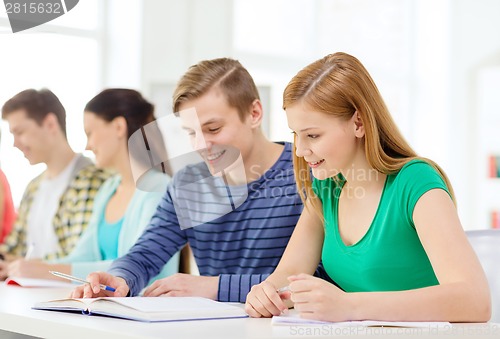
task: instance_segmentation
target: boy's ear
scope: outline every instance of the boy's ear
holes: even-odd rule
[[[42,122],[42,126],[47,128],[51,131],[53,132],[59,129],[59,130],[63,130],[62,129],[59,125],[59,123],[57,117],[54,113],[50,112],[45,116],[45,117]]]
[[[250,119],[251,119],[250,123],[252,128],[256,128],[260,126],[262,122],[263,116],[263,111],[261,102],[257,99],[255,99],[252,103],[250,111]]]
[[[365,129],[363,121],[360,115],[359,115],[358,111],[355,111],[352,118],[353,119],[355,131],[354,130],[355,135],[357,138],[361,138],[364,137],[365,133]]]

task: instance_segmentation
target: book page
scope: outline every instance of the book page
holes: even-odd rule
[[[230,310],[239,309],[236,306],[225,303],[217,302],[209,299],[196,297],[114,297],[110,298],[97,298],[94,302],[99,302],[103,300],[108,300],[139,311],[146,312],[196,312]]]
[[[228,304],[214,301],[209,299],[196,297],[126,297],[122,298],[114,297],[112,298],[99,298],[90,303],[88,310],[90,314],[104,315],[140,321],[152,322],[161,321],[171,321],[192,320],[215,319],[225,318],[248,317],[243,308]]]
[[[343,327],[357,326],[372,327],[407,327],[411,328],[418,327],[428,328],[431,327],[436,328],[449,326],[450,322],[399,322],[387,321],[371,320],[357,321],[335,322],[313,320],[301,318],[298,312],[291,309],[288,315],[274,316],[272,319],[272,325],[324,325],[326,324],[334,326]]]
[[[39,302],[34,305],[34,309],[62,311],[75,311],[79,310],[88,315],[101,315],[133,320],[149,322],[166,321],[171,321],[212,319],[248,317],[243,308],[227,303],[217,302],[209,299],[197,297],[101,297],[103,298],[69,299],[54,300],[43,302]]]
[[[86,312],[89,304],[95,299],[73,299],[69,298],[67,299],[52,300],[43,302],[38,302],[33,306],[33,310],[34,309],[57,310],[78,311]]]

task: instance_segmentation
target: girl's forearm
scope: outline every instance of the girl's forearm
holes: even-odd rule
[[[491,304],[488,289],[477,289],[465,283],[456,283],[450,283],[445,286],[439,285],[413,290],[393,292],[368,292],[352,293],[348,296],[349,310],[352,320],[362,320],[371,319],[391,321],[438,321],[461,322],[487,322],[491,316]]]

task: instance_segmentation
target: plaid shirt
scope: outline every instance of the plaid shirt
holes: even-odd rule
[[[94,197],[101,185],[111,174],[96,168],[90,159],[80,156],[75,166],[70,183],[61,197],[59,201],[59,206],[56,213],[53,218],[53,224],[55,233],[58,239],[59,249],[57,252],[48,254],[45,259],[51,259],[63,257],[69,254],[78,241],[82,233],[85,229],[92,213]],[[34,197],[36,194],[44,173],[31,180],[23,195],[18,211],[18,216],[11,232],[5,240],[4,244],[0,245],[0,252],[7,253],[19,256],[24,256],[27,250],[27,245],[26,240],[28,225],[28,216]]]

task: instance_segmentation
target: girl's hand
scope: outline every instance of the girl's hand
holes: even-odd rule
[[[26,278],[34,278],[51,279],[55,279],[49,272],[50,266],[41,260],[37,259],[26,260],[22,258],[13,261],[9,264],[8,269],[8,276]]]
[[[352,320],[350,314],[352,314],[347,299],[348,294],[339,289],[338,287],[322,279],[306,274],[300,274],[289,277],[291,294],[291,299],[294,303],[295,309],[300,312],[300,317],[306,319],[311,319],[325,321],[345,321]]]
[[[268,281],[264,281],[259,284],[252,287],[246,299],[245,310],[248,315],[252,317],[270,317],[274,315],[279,315],[288,310],[288,308],[281,298],[285,298],[290,295],[286,293],[280,295],[277,291],[277,288]]]

